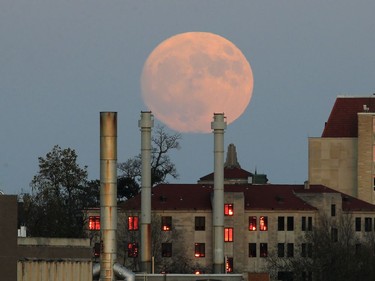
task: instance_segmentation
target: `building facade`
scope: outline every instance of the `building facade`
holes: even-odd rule
[[[312,246],[302,243],[301,237],[320,223],[321,217],[327,217],[333,221],[342,216],[353,218],[353,225],[359,238],[367,232],[374,232],[375,222],[375,206],[351,196],[319,184],[304,183],[300,185],[268,184],[265,175],[256,178],[262,183],[254,183],[255,174],[242,169],[233,155],[228,155],[224,170],[224,240],[225,272],[230,273],[259,273],[267,271],[267,258],[273,256],[284,258],[311,257]],[[213,259],[213,173],[200,178],[196,184],[160,184],[152,188],[152,239],[153,273],[167,272],[172,273],[178,270],[188,273],[198,272],[210,273],[212,269]],[[131,270],[139,271],[140,238],[141,196],[139,195],[124,202],[119,205],[118,261]],[[89,210],[91,234],[98,233],[100,222],[97,209]],[[326,230],[337,235],[337,230],[333,227]],[[98,244],[99,239],[93,235],[93,240]]]
[[[369,97],[338,97],[333,107],[330,115],[326,123],[321,137],[308,138],[308,176],[310,184],[321,184],[355,197],[375,205],[375,138],[375,96]]]

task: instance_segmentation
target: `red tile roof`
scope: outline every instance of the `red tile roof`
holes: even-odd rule
[[[244,192],[245,206],[243,207],[247,210],[288,210],[292,211],[303,210],[318,210],[300,198],[297,193],[340,193],[343,199],[343,211],[375,211],[375,205],[370,204],[355,198],[321,185],[310,185],[310,189],[305,189],[303,185],[286,185],[268,184],[260,185],[243,184],[239,185],[224,185],[225,192]],[[213,193],[213,185],[206,184],[160,184],[152,189],[152,209],[155,210],[212,210],[211,201],[211,197]],[[137,196],[124,202],[119,204],[119,207],[124,210],[141,210],[141,196],[139,193]]]
[[[370,112],[375,112],[375,96],[370,96],[368,97],[338,97],[336,100],[322,134],[322,137],[358,137],[357,123],[358,121],[357,112],[364,112],[364,104],[368,107]]]
[[[375,205],[366,202],[338,191],[334,190],[322,185],[312,185],[310,189],[306,189],[302,187],[295,189],[296,194],[297,193],[340,193],[342,198],[342,207],[344,211],[375,211]]]

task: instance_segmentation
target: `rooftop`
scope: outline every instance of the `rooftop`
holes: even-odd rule
[[[310,205],[299,197],[297,193],[312,193],[310,194],[335,193],[342,195],[343,211],[375,211],[375,206],[322,185],[310,185],[309,189],[305,189],[305,185],[267,184],[261,185],[242,184],[238,185],[225,185],[224,190],[226,193],[231,192],[240,192],[244,194],[244,205],[245,210],[275,210],[294,211],[303,210],[312,211],[317,209]],[[160,184],[152,189],[152,210],[178,210],[182,211],[193,210],[212,210],[211,199],[213,192],[213,185],[197,184]],[[141,202],[141,197],[139,193],[137,196],[126,201],[120,204],[120,208],[124,210],[140,210]]]
[[[358,120],[357,113],[362,112],[371,112],[375,113],[375,96],[361,97],[351,97],[339,96],[336,100],[322,134],[322,137],[333,137],[331,138],[340,137],[345,137],[354,138],[358,137],[358,133],[357,126]]]

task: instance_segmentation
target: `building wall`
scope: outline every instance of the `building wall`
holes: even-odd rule
[[[70,260],[40,260],[22,260],[18,262],[18,275],[17,279],[1,279],[4,280],[33,281],[57,281],[70,281],[74,280],[87,281],[93,281],[92,270],[92,264],[91,260],[87,261],[77,260],[78,261]]]
[[[13,195],[0,195],[0,249],[1,247],[0,256],[0,264],[1,280],[16,280],[17,276],[17,196]]]
[[[30,237],[26,238],[20,237],[18,239],[18,259],[28,259],[32,258],[52,260],[53,259],[72,259],[91,260],[92,256],[92,251],[89,239],[58,238]]]
[[[294,243],[294,254],[299,256],[300,250],[297,244],[297,238],[301,237],[303,233],[301,225],[302,217],[311,217],[314,225],[316,218],[316,211],[297,211],[293,210],[287,211],[266,210],[250,211],[244,209],[244,198],[243,193],[239,192],[230,193],[225,192],[225,203],[231,203],[234,207],[234,216],[225,216],[224,221],[224,227],[233,227],[234,231],[234,237],[233,242],[224,242],[224,255],[228,258],[233,258],[233,267],[235,273],[249,272],[263,272],[266,264],[266,258],[260,256],[260,243],[266,243],[268,246],[268,255],[277,254],[277,243]],[[212,216],[210,211],[198,211],[154,211],[152,216],[171,216],[173,228],[177,230],[179,234],[178,239],[173,241],[173,255],[175,256],[179,251],[183,251],[184,255],[194,263],[196,263],[203,267],[211,268],[213,255],[212,250]],[[195,216],[205,216],[206,220],[205,231],[195,231]],[[205,243],[205,257],[194,258],[194,247],[195,243]],[[259,218],[265,216],[268,220],[268,227],[267,231],[260,231],[259,226]],[[257,231],[249,231],[249,217],[257,216]],[[249,257],[249,243],[255,243],[257,250],[256,257]],[[285,231],[278,231],[278,216],[284,217],[285,221]],[[292,217],[294,224],[293,230],[287,231],[287,217]],[[134,212],[126,213],[119,214],[119,217],[124,217],[123,221],[126,221],[125,217],[132,215],[140,215]],[[125,266],[131,268],[131,258],[128,258]],[[159,238],[153,237],[153,243]]]
[[[374,133],[374,128],[373,121],[374,115],[371,113],[358,113],[358,198],[373,204],[375,203],[374,188]]]
[[[356,197],[358,196],[357,185],[357,154],[358,140],[355,138],[308,138],[308,179],[310,184],[321,184],[347,194]]]

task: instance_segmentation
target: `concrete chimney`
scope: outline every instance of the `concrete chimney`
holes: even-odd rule
[[[139,121],[139,125],[141,132],[141,160],[142,164],[141,189],[141,270],[144,272],[151,273],[151,226],[151,130],[153,126],[153,121],[151,112],[141,112],[141,118]]]
[[[116,241],[117,223],[117,112],[101,112],[100,115],[100,207],[101,228],[100,226],[101,244],[100,267],[100,281],[112,281],[116,280],[114,274],[113,269],[117,256],[117,245]]]
[[[226,127],[225,117],[223,113],[214,113],[214,120],[211,124],[211,128],[213,129],[214,137],[214,189],[213,212],[213,237],[214,235],[213,244],[213,269],[214,273],[224,273],[224,131]]]

